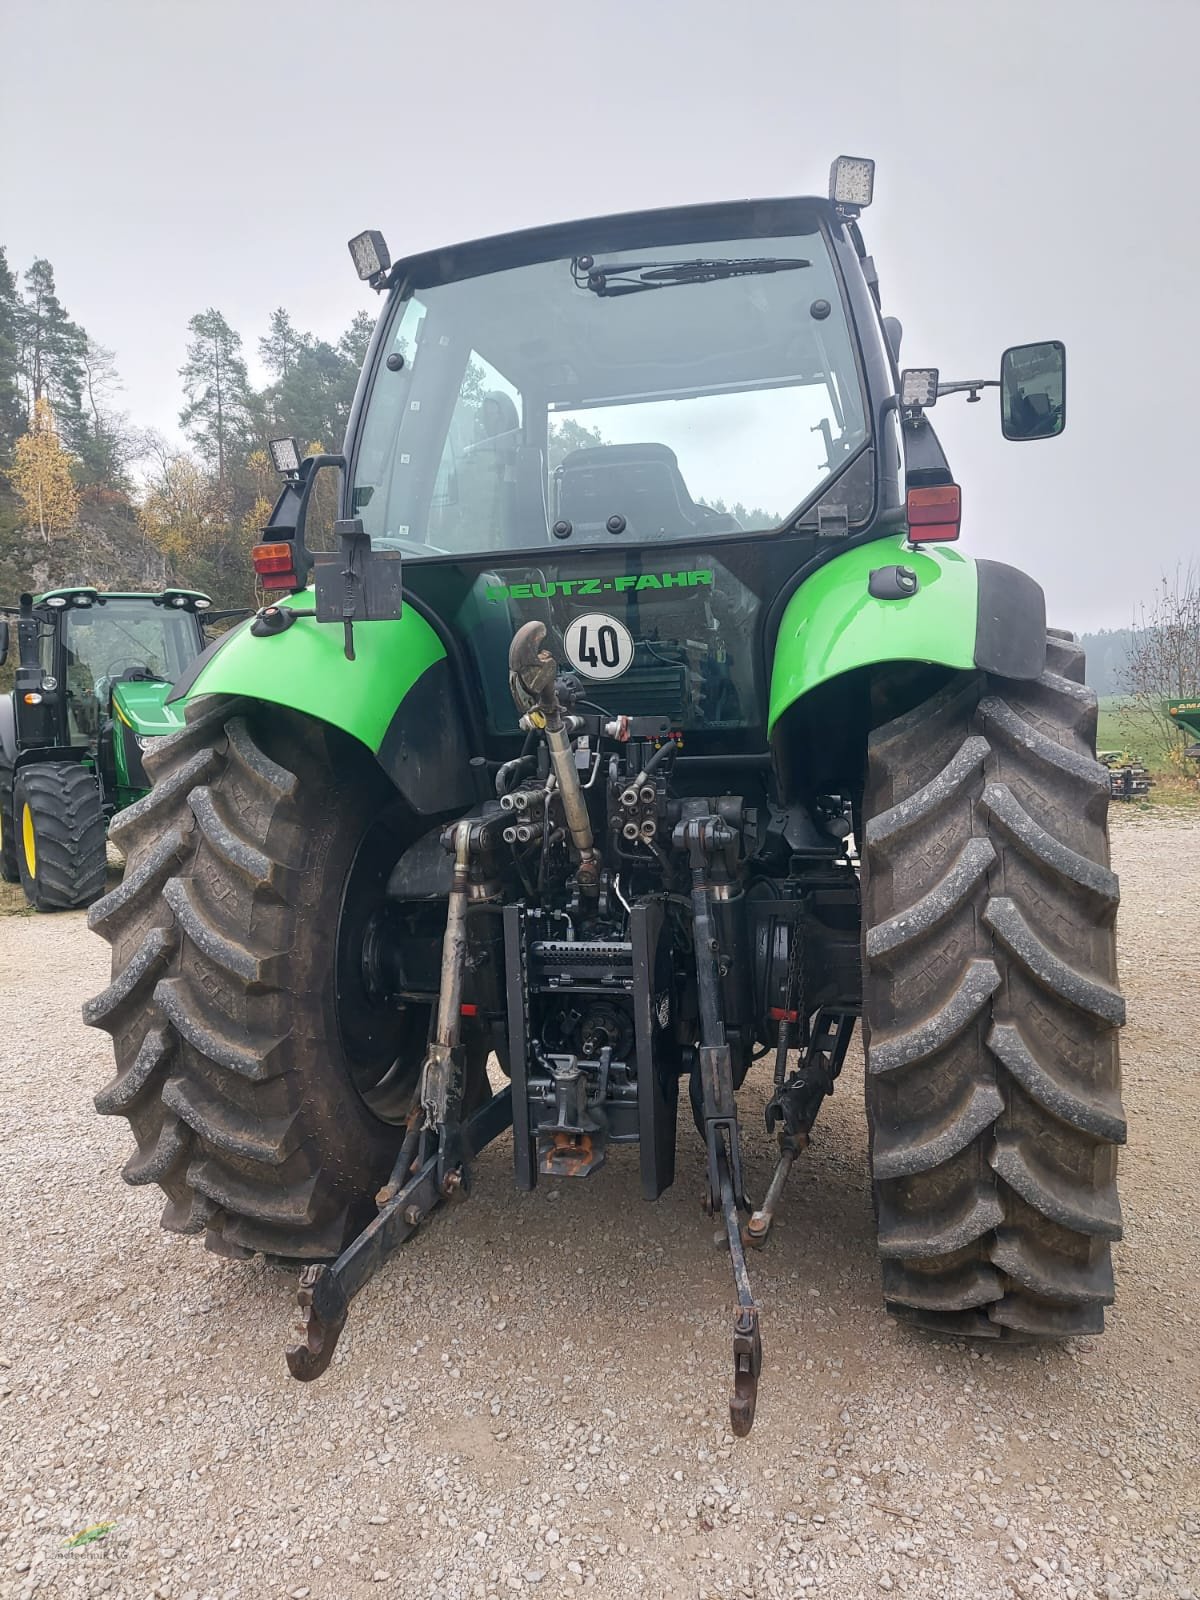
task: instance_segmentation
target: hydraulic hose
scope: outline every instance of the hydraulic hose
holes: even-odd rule
[[[516,706],[545,736],[553,771],[557,781],[570,838],[580,858],[578,877],[581,888],[593,894],[598,891],[600,866],[586,800],[577,768],[568,724],[556,688],[558,666],[553,655],[540,647],[547,631],[544,624],[536,621],[525,624],[515,635],[509,653],[510,686]]]

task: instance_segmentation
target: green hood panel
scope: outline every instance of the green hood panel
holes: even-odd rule
[[[819,684],[861,666],[892,661],[924,661],[967,670],[975,664],[979,585],[976,562],[945,546],[910,550],[904,534],[854,547],[823,565],[797,589],[786,606],[776,641],[770,689],[769,731],[790,706]],[[878,568],[900,564],[916,572],[920,589],[910,597],[897,600],[876,599],[869,592],[870,574]]]
[[[254,636],[248,621],[237,628],[202,669],[187,691],[186,700],[209,694],[244,695],[297,710],[341,728],[377,753],[400,703],[428,668],[445,659],[445,650],[435,632],[413,606],[406,606],[399,621],[358,623],[354,629],[355,661],[346,660],[342,626],[317,623],[314,617],[302,616],[284,632],[270,636]],[[281,603],[292,608],[308,609],[314,603],[311,591]]]
[[[1166,709],[1170,718],[1191,735],[1200,738],[1200,696],[1192,699],[1182,700],[1171,700],[1166,703]]]
[[[127,681],[114,684],[112,699],[114,716],[140,737],[157,737],[173,733],[183,726],[182,706],[166,705],[166,699],[173,687],[169,682],[161,681],[146,682]]]

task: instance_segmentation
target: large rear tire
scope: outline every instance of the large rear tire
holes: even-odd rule
[[[20,882],[20,875],[16,843],[13,800],[13,773],[9,770],[0,766],[0,880],[12,884]]]
[[[256,1252],[295,1260],[331,1258],[374,1212],[373,1197],[391,1169],[426,1042],[429,1008],[388,1006],[359,989],[345,941],[358,936],[413,828],[388,781],[361,746],[320,722],[272,707],[210,699],[189,705],[186,729],[155,744],[145,760],[155,786],[114,823],[113,837],[127,858],[124,882],[93,909],[89,924],[113,945],[112,983],[85,1007],[85,1020],[112,1034],[118,1074],[96,1097],[97,1110],[129,1118],[138,1148],[122,1174],[132,1184],[158,1183],[168,1196],[162,1226],[179,1232],[205,1231],[209,1248],[234,1257]]]
[[[1119,886],[1108,864],[1109,773],[1095,761],[1096,697],[1082,685],[1083,651],[1066,636],[1050,637],[1047,670],[1036,683],[960,675],[925,704],[879,728],[870,738],[864,852],[864,1011],[872,1165],[885,1298],[890,1312],[940,1332],[1012,1339],[1098,1333],[1114,1291],[1109,1243],[1122,1233],[1115,1181],[1117,1144],[1124,1141],[1116,1031],[1125,1015],[1117,987],[1114,928]]]
[[[39,911],[82,909],[94,903],[104,891],[106,874],[105,823],[99,787],[94,772],[74,761],[32,764],[18,770],[13,792],[13,818],[19,877],[30,904]],[[5,838],[9,829],[5,818]]]

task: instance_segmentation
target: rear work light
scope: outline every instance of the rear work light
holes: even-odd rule
[[[934,486],[910,488],[907,493],[906,508],[910,542],[915,544],[958,540],[961,518],[961,490],[955,483]]]
[[[251,555],[254,571],[263,581],[266,588],[298,588],[295,571],[293,546],[288,542],[259,543],[252,548]]]

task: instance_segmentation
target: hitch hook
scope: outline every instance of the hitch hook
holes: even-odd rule
[[[737,1301],[734,1317],[733,1345],[734,1381],[729,1405],[731,1430],[736,1437],[745,1437],[753,1426],[762,1361],[762,1349],[758,1309],[754,1301],[748,1275],[734,1185],[725,1150],[721,1149],[718,1159],[721,1207],[732,1261]]]
[[[302,1269],[297,1292],[297,1302],[301,1315],[300,1340],[286,1350],[286,1362],[292,1376],[301,1381],[311,1381],[322,1375],[328,1368],[347,1319],[348,1303],[343,1300],[340,1310],[329,1308],[324,1314],[316,1303],[317,1298],[326,1299],[330,1288],[336,1288],[327,1265],[310,1265]]]

